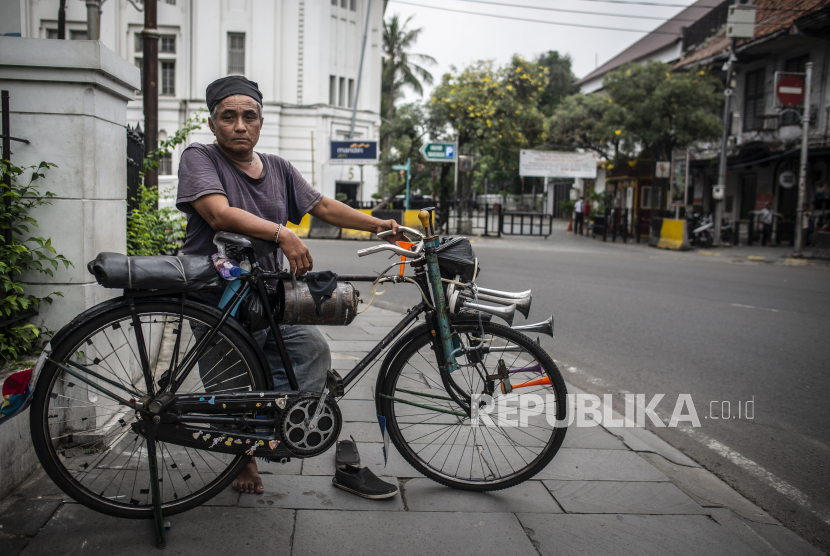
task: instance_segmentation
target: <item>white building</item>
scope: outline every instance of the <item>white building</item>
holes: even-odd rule
[[[158,0],[159,56],[159,141],[179,129],[186,117],[205,105],[205,88],[213,80],[231,74],[241,74],[258,83],[264,97],[264,126],[257,151],[284,156],[323,194],[332,197],[340,191],[357,200],[368,201],[377,189],[377,174],[374,166],[366,166],[361,187],[361,167],[329,164],[329,141],[348,138],[353,103],[356,92],[363,30],[368,0]],[[380,120],[382,20],[386,2],[375,0],[372,4],[354,137],[368,140],[379,139]],[[101,43],[140,68],[142,53],[140,33],[143,28],[143,0],[108,0],[103,4],[101,18]],[[20,37],[57,38],[58,0],[3,0],[19,4]],[[67,0],[66,39],[86,40],[86,7],[83,0]],[[182,146],[160,168],[160,186],[174,186]],[[143,120],[142,100],[140,95],[128,105],[127,121],[133,125]],[[212,143],[212,135],[206,125],[190,137],[189,141]],[[13,35],[15,22],[3,22],[2,34]]]
[[[684,28],[688,27],[693,23],[699,21],[720,6],[711,0],[698,0],[696,2],[659,26],[649,33],[579,80],[575,84],[582,93],[591,93],[602,89],[605,75],[626,63],[633,62],[644,64],[651,60],[655,60],[668,63],[674,63],[681,59]]]

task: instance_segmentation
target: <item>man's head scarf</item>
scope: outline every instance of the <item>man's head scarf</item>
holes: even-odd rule
[[[258,84],[249,80],[242,76],[234,75],[214,80],[206,89],[206,100],[211,113],[217,104],[229,96],[238,95],[246,95],[261,103],[263,96],[258,88]]]

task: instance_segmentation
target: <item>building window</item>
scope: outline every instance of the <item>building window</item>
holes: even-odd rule
[[[348,6],[348,0],[341,0],[340,7],[343,8],[347,8]]]
[[[762,130],[764,125],[764,120],[763,116],[764,108],[764,77],[765,71],[763,68],[758,70],[747,73],[745,77],[744,108],[744,131],[749,131]]]
[[[336,7],[338,4],[338,0],[331,0],[331,5]]]
[[[159,51],[163,53],[170,53],[175,54],[176,50],[176,37],[173,35],[164,35],[160,37],[160,42]]]
[[[158,175],[165,175],[163,176],[173,175],[173,171],[172,156],[170,153],[166,153],[160,158],[159,162]]]
[[[235,74],[244,75],[245,71],[245,33],[228,33],[228,74],[231,75]]]
[[[349,79],[348,82],[348,106],[353,108],[354,104],[354,79]]]
[[[329,105],[337,105],[337,78],[331,74],[329,82]]]
[[[137,31],[134,36],[135,38],[134,45],[134,49],[136,53],[144,52],[143,51],[143,37],[140,31]]]
[[[352,11],[356,11],[356,8],[357,0],[350,0],[350,10]]]
[[[809,60],[809,55],[805,53],[805,55],[790,59],[785,62],[784,72],[803,73],[806,71],[806,64]],[[800,118],[796,113],[789,111],[782,115],[781,120],[781,125],[798,125],[800,122]],[[802,81],[804,81],[804,77],[801,75]]]
[[[46,38],[49,39],[58,39],[58,33],[57,29],[47,29],[46,32]]]
[[[165,2],[166,4],[175,6],[176,4],[176,0],[165,0]]]
[[[69,30],[69,40],[87,40],[87,30]]]
[[[339,80],[339,106],[345,106],[346,100],[346,79],[341,77]]]
[[[175,61],[161,61],[161,89],[160,94],[171,96],[175,95]]]
[[[645,186],[641,188],[641,204],[640,208],[645,209],[651,209],[651,186]]]

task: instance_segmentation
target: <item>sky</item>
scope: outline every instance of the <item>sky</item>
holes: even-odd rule
[[[530,59],[547,50],[556,50],[571,57],[576,78],[584,77],[596,68],[681,11],[681,7],[644,6],[583,0],[494,0],[511,6],[498,6],[460,0],[390,0],[385,13],[386,18],[399,13],[404,19],[413,16],[409,27],[423,29],[419,39],[411,52],[432,55],[438,64],[427,68],[439,83],[441,75],[450,71],[451,66],[462,67],[476,60],[493,59],[501,64],[507,62],[514,53]],[[636,32],[591,29],[511,20],[430,9],[427,5],[464,11],[557,22],[641,30]],[[604,15],[574,14],[521,8],[517,5],[632,15],[637,18],[621,18]],[[652,0],[659,3],[691,5],[694,0]],[[407,91],[406,101],[418,100],[418,95]],[[426,98],[431,87],[425,87]],[[642,19],[644,16],[661,19]]]

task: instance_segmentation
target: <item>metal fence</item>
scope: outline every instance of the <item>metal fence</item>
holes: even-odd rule
[[[144,135],[139,123],[135,128],[131,128],[129,124],[127,126],[127,190],[128,212],[138,207],[138,199],[139,187],[141,184],[141,173],[144,155]]]

